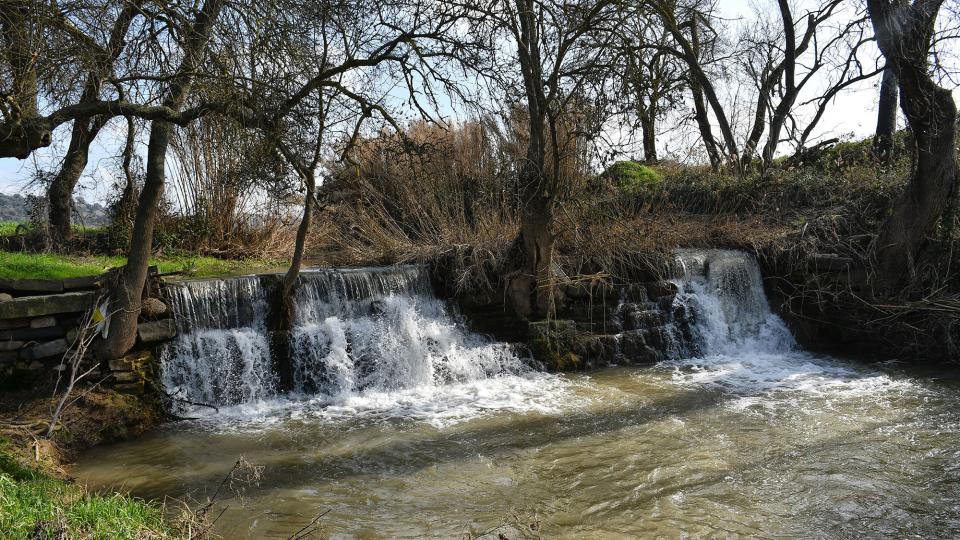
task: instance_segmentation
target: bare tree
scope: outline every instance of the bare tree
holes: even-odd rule
[[[956,190],[957,176],[956,151],[957,109],[951,92],[937,85],[931,76],[929,57],[936,19],[943,0],[915,0],[911,5],[901,0],[868,0],[867,5],[880,49],[898,81],[901,105],[914,136],[916,148],[916,165],[909,183],[884,223],[875,242],[875,253],[879,272],[878,281],[882,287],[893,288],[910,277],[915,267],[917,257],[928,236],[932,232]]]
[[[512,75],[518,75],[523,91],[517,100],[525,105],[528,130],[526,154],[518,173],[521,207],[521,228],[517,241],[519,264],[508,276],[509,301],[517,314],[534,318],[544,318],[553,311],[553,285],[554,213],[557,194],[563,187],[564,138],[564,117],[585,102],[601,104],[603,81],[610,72],[608,55],[613,49],[615,23],[620,15],[614,2],[606,0],[586,0],[578,2],[556,2],[552,0],[505,0],[477,6],[478,29],[496,38],[504,35],[512,41],[517,53],[506,60],[519,66],[519,74],[504,65],[502,83],[509,87]],[[599,128],[598,119],[603,116],[602,104],[593,110],[594,130]],[[592,130],[589,122],[579,126],[584,132]]]
[[[148,147],[146,175],[131,236],[131,240],[127,263],[122,269],[111,291],[111,310],[114,314],[111,319],[108,337],[99,344],[98,355],[102,358],[116,358],[127,352],[134,344],[142,294],[146,280],[159,201],[164,189],[166,174],[166,157],[173,126],[166,120],[156,120],[152,123]],[[171,111],[179,111],[186,101],[200,65],[205,55],[207,44],[223,5],[223,0],[206,0],[186,29],[180,65],[170,78],[163,106]]]
[[[61,246],[71,235],[72,198],[75,187],[87,164],[90,145],[110,117],[75,119],[68,149],[59,170],[48,188],[49,208],[49,229],[54,247]],[[126,45],[126,37],[132,21],[139,11],[143,0],[129,0],[123,4],[110,30],[108,42],[103,46],[96,45],[95,39],[91,38],[84,40],[91,47],[89,62],[93,65],[86,77],[79,103],[90,103],[99,99],[104,80],[111,76],[114,65]]]

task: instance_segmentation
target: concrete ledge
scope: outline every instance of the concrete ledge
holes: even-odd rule
[[[42,296],[30,296],[18,298],[0,303],[0,319],[9,319],[30,318],[56,314],[84,312],[91,307],[96,299],[96,292],[71,292]]]
[[[4,291],[18,293],[58,293],[64,290],[63,280],[31,279],[0,279],[0,291]]]

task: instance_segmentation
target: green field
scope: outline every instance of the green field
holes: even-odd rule
[[[117,256],[81,256],[4,252],[0,251],[0,279],[59,279],[97,275],[113,267],[122,266],[126,258]],[[150,264],[158,266],[160,273],[181,272],[190,277],[205,277],[239,275],[280,269],[284,266],[284,261],[277,261],[254,259],[229,260],[200,256],[173,256],[153,258]]]
[[[21,226],[28,228],[29,224],[24,222],[10,221],[0,221],[0,236],[11,236],[18,233],[17,229]],[[85,226],[78,224],[72,224],[72,230],[78,233],[101,231],[104,227],[96,226]],[[26,231],[21,229],[21,233]]]

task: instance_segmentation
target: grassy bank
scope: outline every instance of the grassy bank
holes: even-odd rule
[[[23,465],[12,453],[9,440],[0,438],[0,529],[4,538],[15,539],[55,538],[132,539],[174,537],[176,532],[164,521],[162,507],[120,494],[100,495],[88,492],[84,487],[66,482],[40,470]]]
[[[124,265],[125,257],[90,255],[66,255],[0,252],[0,279],[58,279],[96,275],[110,268]],[[284,261],[253,259],[228,260],[204,256],[173,256],[153,258],[150,264],[157,265],[161,273],[172,272],[182,272],[186,275],[194,277],[205,277],[239,275],[281,269]]]

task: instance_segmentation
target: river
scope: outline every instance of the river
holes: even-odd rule
[[[128,490],[147,499],[203,500],[214,492],[240,455],[263,470],[257,483],[221,497],[216,531],[226,538],[287,538],[319,515],[324,535],[335,538],[455,538],[491,532],[487,537],[602,538],[669,537],[885,537],[950,538],[960,533],[960,383],[893,362],[873,365],[809,354],[796,346],[782,322],[768,309],[753,259],[726,251],[683,254],[688,271],[676,281],[697,330],[693,349],[681,347],[676,357],[647,367],[617,367],[585,373],[553,375],[530,368],[505,347],[469,333],[409,274],[380,276],[356,294],[332,295],[328,277],[301,305],[325,306],[301,317],[299,330],[310,337],[294,396],[272,395],[268,377],[257,366],[259,350],[241,336],[258,335],[255,314],[215,325],[205,353],[196,328],[165,356],[165,381],[173,392],[223,403],[218,413],[189,410],[199,419],[171,423],[138,440],[92,449],[71,472],[92,487]]]

